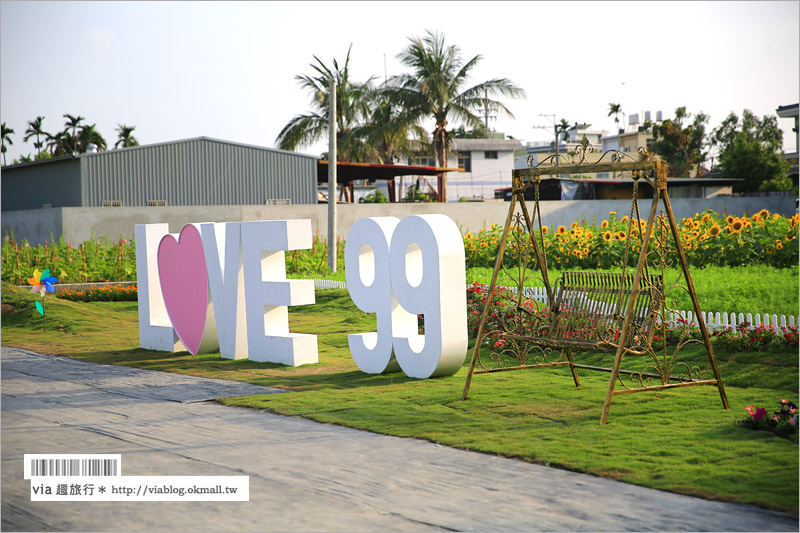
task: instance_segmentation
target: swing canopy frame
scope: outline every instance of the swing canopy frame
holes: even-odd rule
[[[573,156],[553,155],[534,166],[532,157],[528,157],[528,168],[512,170],[512,194],[461,400],[466,400],[475,374],[561,366],[569,366],[576,387],[580,387],[578,369],[611,373],[600,423],[606,423],[612,398],[616,395],[687,386],[708,385],[717,387],[724,409],[730,407],[691,277],[667,191],[667,164],[652,157],[643,147],[636,156],[616,150],[609,151],[588,162],[586,156],[595,150],[584,136]],[[620,272],[566,271],[552,284],[549,275],[539,194],[542,176],[599,172],[631,172],[634,181],[626,244]],[[691,334],[689,324],[677,324],[668,305],[668,294],[677,288],[688,291],[700,337]],[[709,362],[703,370],[680,360],[679,353],[686,344],[703,344]],[[575,361],[577,352],[614,353],[613,364],[609,367],[580,364]],[[648,183],[654,191],[647,220],[640,218],[638,188],[640,181]],[[514,302],[498,309],[491,306],[498,297],[501,272],[508,279]],[[528,292],[526,281],[533,277],[544,287],[547,303],[541,304],[525,296]],[[531,211],[523,194],[530,187],[534,187],[535,201]],[[678,279],[668,284],[668,266],[680,267]],[[622,360],[626,357],[635,362],[632,369],[621,369]],[[676,342],[669,350],[666,341],[668,328]],[[657,214],[660,203],[663,211]]]

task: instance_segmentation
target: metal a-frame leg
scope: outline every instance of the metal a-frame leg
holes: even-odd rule
[[[515,190],[511,200],[503,234],[498,249],[498,253],[489,288],[481,318],[474,346],[470,365],[462,396],[462,401],[467,399],[470,386],[482,340],[484,335],[488,312],[490,308],[497,284],[498,275],[501,268],[506,244],[511,225],[511,221],[513,216],[517,201],[517,196],[523,194],[522,190],[519,191]]]
[[[614,392],[616,381],[619,377],[620,371],[621,361],[625,352],[625,344],[631,324],[636,300],[638,295],[639,286],[647,257],[648,248],[656,213],[658,207],[659,191],[657,188],[653,199],[645,233],[637,263],[637,267],[633,282],[631,296],[627,306],[622,330],[619,339],[619,345],[616,351],[615,358],[608,389],[604,405],[600,423],[602,426],[606,423],[611,402]]]

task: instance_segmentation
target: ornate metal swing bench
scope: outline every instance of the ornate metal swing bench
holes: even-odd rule
[[[513,193],[461,400],[466,400],[474,374],[569,365],[576,386],[580,386],[578,369],[611,372],[600,424],[606,424],[612,396],[619,394],[700,385],[717,386],[724,409],[729,407],[707,329],[701,313],[667,192],[666,162],[653,160],[643,148],[636,159],[620,151],[605,152],[595,162],[586,162],[586,156],[594,150],[584,138],[573,160],[561,155],[552,156],[535,166],[513,171]],[[554,285],[550,283],[539,199],[539,187],[543,175],[583,174],[596,172],[633,172],[633,194],[624,256],[620,272],[565,271]],[[653,343],[656,331],[664,340],[670,326],[666,295],[673,288],[684,288],[690,295],[702,340],[692,338],[686,328],[678,337],[674,351],[668,354],[666,341],[658,354]],[[712,378],[700,380],[701,369],[681,361],[677,356],[684,345],[701,342],[705,346]],[[493,313],[495,326],[487,327],[493,301],[499,290],[498,278],[501,271],[510,279],[515,290],[514,302]],[[547,293],[547,305],[538,307],[524,296],[525,281],[535,273]],[[615,353],[614,362],[610,368],[575,363],[575,352]],[[640,180],[648,183],[654,190],[648,220],[640,219],[638,199]],[[681,267],[682,278],[669,285],[665,283],[666,268],[676,263]],[[620,369],[624,356],[636,356],[646,361],[633,370]],[[524,192],[529,187],[536,189],[533,211],[529,213]],[[638,259],[633,271],[628,270],[630,252],[638,247]],[[507,248],[515,265],[509,269],[504,266]],[[490,341],[490,355],[480,355],[486,339]],[[663,202],[663,212],[657,216],[659,201]],[[622,375],[630,377],[630,386],[623,381]]]

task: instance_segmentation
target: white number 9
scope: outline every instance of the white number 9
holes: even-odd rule
[[[345,268],[346,282],[353,302],[363,311],[377,313],[377,332],[348,335],[351,353],[358,367],[366,373],[378,373],[397,370],[398,365],[409,377],[422,378],[455,374],[464,362],[467,346],[466,285],[463,241],[460,232],[453,221],[444,215],[411,215],[399,222],[395,217],[362,218],[355,223],[348,234],[345,249]],[[425,334],[418,335],[416,314],[424,314]]]

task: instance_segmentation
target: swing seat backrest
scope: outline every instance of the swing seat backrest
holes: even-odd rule
[[[620,342],[620,336],[630,301],[634,291],[634,274],[570,271],[564,272],[556,283],[555,299],[551,306],[551,321],[548,339],[566,348],[607,351],[615,351]],[[642,274],[634,306],[629,333],[624,340],[625,347],[633,350],[650,346],[664,292],[662,276]]]

